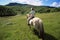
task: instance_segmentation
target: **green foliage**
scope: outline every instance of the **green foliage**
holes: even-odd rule
[[[11,8],[7,8],[6,6],[0,6],[0,14],[1,18],[3,16],[12,16],[16,15],[16,11],[15,13]]]
[[[36,13],[44,13],[55,12],[59,12],[60,10],[60,8],[53,7],[45,6],[29,6],[25,5],[27,6],[0,6],[0,16],[5,16],[16,15],[16,13],[19,14],[26,14],[30,12],[31,7],[33,7],[35,9]]]
[[[35,9],[36,13],[44,13],[55,12],[59,12],[60,10],[60,8],[53,7],[45,6],[29,6],[25,5],[27,6],[7,6],[8,8],[12,8],[13,10],[19,14],[25,14],[30,12],[30,8],[33,7]]]
[[[44,13],[55,12],[59,12],[60,8],[53,7],[45,6],[36,6],[34,7],[36,11],[36,12],[40,13]]]
[[[28,6],[7,6],[7,7],[12,9],[16,12],[18,13],[16,14],[25,14],[29,12],[30,11],[30,7]]]

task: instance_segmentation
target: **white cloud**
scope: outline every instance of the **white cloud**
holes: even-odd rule
[[[60,1],[59,3],[55,2],[53,2],[50,6],[56,7],[60,7]]]
[[[12,2],[16,2],[20,3],[27,4],[38,6],[39,6],[43,5],[42,0],[12,0]]]

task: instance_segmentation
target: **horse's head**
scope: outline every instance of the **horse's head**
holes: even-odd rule
[[[29,16],[31,15],[27,14],[27,18],[31,17]]]

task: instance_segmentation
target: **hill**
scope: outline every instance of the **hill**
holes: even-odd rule
[[[1,17],[4,16],[2,17],[7,16],[13,16],[17,14],[17,13],[10,8],[8,8],[5,6],[0,6],[0,15]]]
[[[24,6],[29,4],[25,4],[17,3],[10,3],[5,6]]]
[[[47,6],[34,6],[26,4],[14,3],[10,3],[6,5],[1,7],[0,5],[0,16],[3,15],[9,15],[7,14],[12,15],[17,13],[18,14],[26,14],[30,12],[30,8],[33,7],[34,8],[36,13],[46,13],[55,12],[59,12],[60,10],[60,8],[53,7]]]
[[[7,6],[11,8],[17,12],[23,14],[28,13],[29,12],[31,7],[33,7],[37,13],[44,13],[55,12],[59,12],[60,10],[60,8],[53,7],[47,6],[34,6],[26,4],[14,3],[10,3],[5,6]]]

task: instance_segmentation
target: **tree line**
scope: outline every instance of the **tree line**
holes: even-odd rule
[[[24,14],[29,13],[31,6],[0,6],[0,16],[13,16],[19,14]],[[36,13],[44,13],[55,12],[59,12],[60,10],[60,6],[59,8],[46,6],[33,6],[34,10],[35,8]]]

